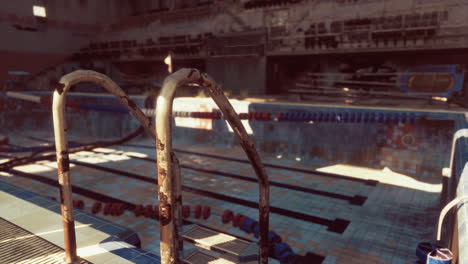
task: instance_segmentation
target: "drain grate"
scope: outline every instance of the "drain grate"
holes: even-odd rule
[[[216,260],[217,258],[208,254],[199,251],[195,251],[186,258],[184,259],[184,263],[189,264],[202,264],[211,263],[211,262]]]
[[[0,263],[5,264],[62,264],[65,256],[65,253],[63,249],[29,232],[9,222],[2,218],[0,218]],[[92,264],[92,263],[82,260],[78,264]]]
[[[216,257],[207,253],[199,251],[200,250],[195,250],[186,257],[183,261],[184,264],[236,264],[241,262],[239,262],[231,261],[227,259],[220,257]],[[249,264],[250,263],[244,262],[241,263]],[[254,263],[258,263],[256,260]],[[252,264],[251,261],[250,264]]]

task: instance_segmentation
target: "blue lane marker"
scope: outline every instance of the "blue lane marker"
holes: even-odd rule
[[[399,123],[399,118],[400,120],[399,115],[398,113],[394,113],[393,116],[393,120],[395,123]]]
[[[382,113],[378,113],[378,122],[382,123],[384,120],[384,114]]]
[[[402,113],[401,118],[402,123],[406,123],[407,119],[407,113]]]
[[[349,118],[349,113],[347,112],[345,112],[343,117],[343,121],[346,122],[348,122]]]

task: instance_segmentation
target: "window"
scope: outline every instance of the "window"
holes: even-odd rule
[[[33,6],[33,15],[39,17],[46,17],[46,10],[44,6]]]

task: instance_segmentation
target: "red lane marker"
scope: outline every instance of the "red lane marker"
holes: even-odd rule
[[[198,218],[196,219],[200,218],[202,209],[201,205],[197,205],[195,208],[195,210],[194,214],[195,218]]]
[[[95,214],[99,213],[101,209],[102,205],[102,203],[98,201],[94,202],[92,209],[92,213]]]
[[[190,217],[190,206],[186,205],[184,205],[183,208],[183,218],[187,218]]]
[[[210,206],[204,206],[202,215],[204,220],[208,219],[211,214],[211,210]]]
[[[225,225],[226,224],[233,220],[233,212],[230,210],[225,210],[222,216],[222,221]]]

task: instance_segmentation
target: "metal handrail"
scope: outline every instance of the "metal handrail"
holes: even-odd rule
[[[452,145],[450,159],[450,163],[449,168],[450,172],[448,176],[446,177],[450,178],[454,176],[455,172],[455,157],[456,147],[457,141],[461,138],[468,138],[468,129],[467,129],[463,128],[465,129],[460,129],[456,131],[453,137],[452,141]]]
[[[58,174],[59,181],[62,219],[64,231],[65,259],[66,263],[77,263],[79,258],[77,255],[75,230],[71,192],[71,185],[69,167],[69,163],[67,133],[67,128],[65,118],[65,95],[72,85],[83,82],[92,82],[101,86],[118,98],[118,99],[153,137],[155,137],[155,130],[150,121],[129,97],[125,93],[119,86],[105,75],[93,71],[81,70],[77,70],[62,77],[54,91],[52,108],[56,150]]]
[[[259,224],[260,228],[260,263],[268,263],[268,241],[269,219],[269,186],[268,177],[253,142],[249,137],[237,114],[219,86],[206,74],[202,73],[195,69],[181,69],[167,77],[164,81],[163,86],[157,99],[155,120],[156,124],[156,141],[158,176],[158,193],[160,213],[160,240],[161,260],[163,264],[178,263],[180,255],[178,228],[181,201],[180,192],[180,177],[177,166],[173,166],[173,162],[177,162],[175,155],[172,151],[172,138],[171,134],[172,118],[172,107],[176,89],[182,85],[190,83],[197,84],[205,89],[215,102],[239,139],[242,147],[247,155],[256,173],[260,186]]]
[[[441,211],[440,216],[439,214],[437,233],[437,241],[438,243],[441,239],[442,227],[443,221],[448,211],[454,207],[456,205],[457,205],[464,200],[468,199],[468,195],[463,195],[465,196],[458,197],[454,199],[445,206],[444,207]]]

